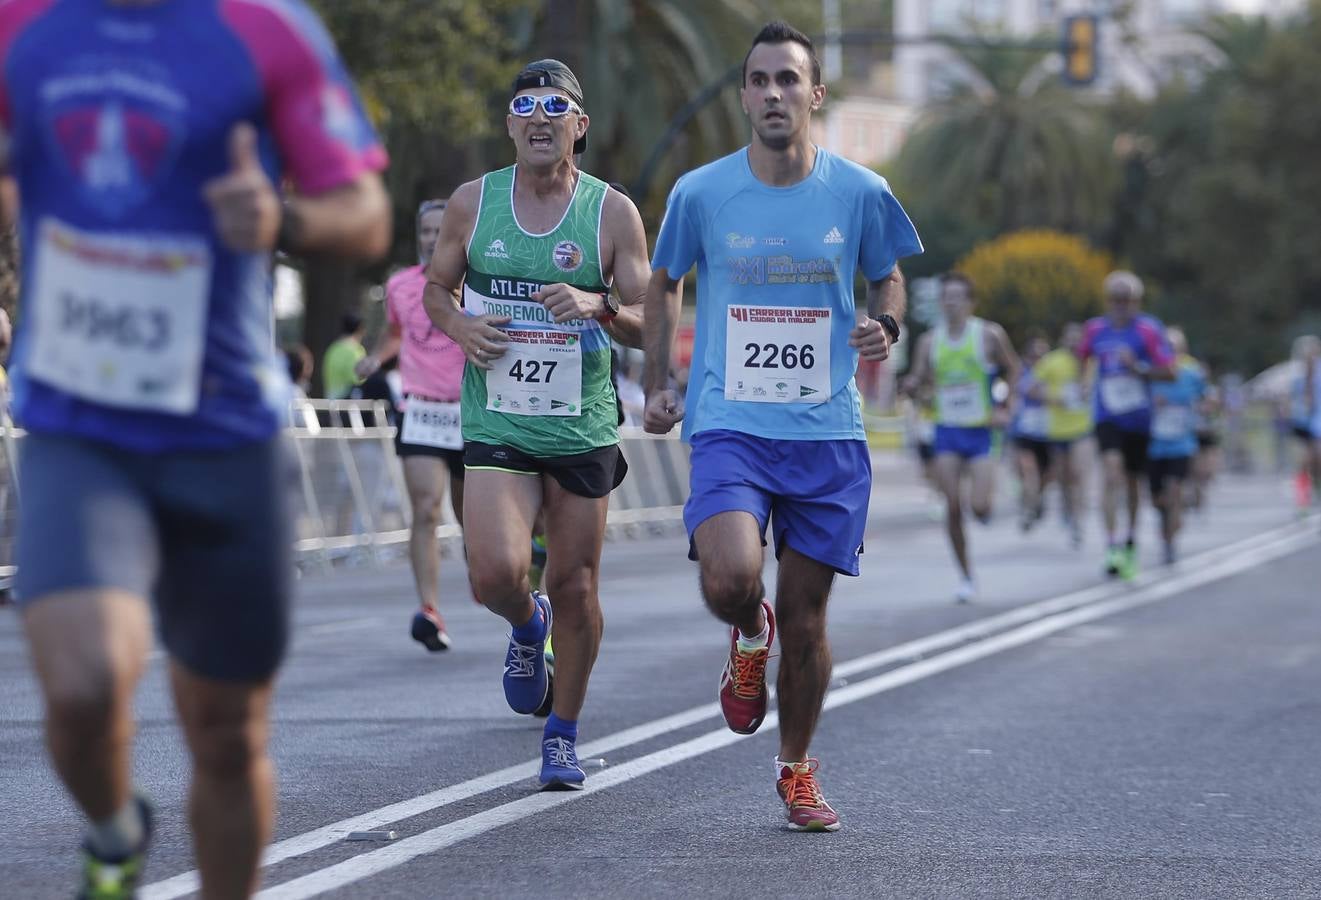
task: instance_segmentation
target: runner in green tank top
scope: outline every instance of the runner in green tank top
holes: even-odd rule
[[[913,367],[909,382],[920,396],[934,396],[937,423],[933,449],[936,480],[947,502],[946,524],[951,546],[962,576],[955,595],[958,602],[975,600],[976,592],[964,528],[963,480],[970,477],[970,506],[974,517],[986,524],[990,518],[994,487],[994,462],[990,456],[992,428],[1003,428],[1012,418],[1015,392],[1011,390],[1008,408],[994,409],[990,389],[993,374],[997,374],[1012,386],[1018,383],[1021,364],[1005,331],[996,323],[972,316],[975,294],[971,280],[960,272],[949,272],[941,278],[941,324],[923,335],[913,352]]]
[[[459,187],[451,198],[427,275],[424,303],[432,320],[462,348],[467,359],[461,403],[466,473],[464,524],[470,579],[475,598],[510,623],[512,633],[505,659],[504,691],[513,710],[530,715],[552,702],[542,739],[542,789],[581,788],[585,775],[576,758],[577,721],[603,630],[597,585],[609,494],[627,470],[619,447],[614,392],[610,377],[610,337],[635,348],[641,344],[641,305],[651,275],[641,217],[629,199],[576,167],[575,155],[584,152],[589,121],[578,80],[563,62],[543,60],[529,64],[516,78],[506,126],[516,148],[516,164]],[[542,581],[551,599],[529,587],[533,522],[544,513],[548,561]],[[556,666],[553,693],[544,651],[553,624]]]

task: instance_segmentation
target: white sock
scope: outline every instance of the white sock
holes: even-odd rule
[[[88,839],[91,846],[98,855],[106,859],[119,859],[128,856],[139,848],[145,835],[145,824],[136,797],[130,797],[129,801],[117,812],[108,818],[91,824],[88,834]]]
[[[740,650],[745,651],[752,651],[767,648],[770,636],[770,620],[767,616],[761,631],[757,636],[750,638],[745,636],[740,632],[737,643]]]
[[[803,765],[803,761],[795,762],[785,761],[780,759],[777,754],[774,760],[775,770],[775,774],[777,779],[781,777],[782,769],[788,767],[792,771],[796,770],[796,767]]]

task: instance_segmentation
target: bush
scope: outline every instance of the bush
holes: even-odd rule
[[[1109,255],[1094,249],[1080,238],[1051,230],[1026,230],[1008,234],[977,246],[956,264],[956,269],[972,278],[977,290],[976,314],[999,323],[1007,330],[1016,347],[1021,348],[1029,335],[1042,331],[1054,343],[1063,325],[1072,321],[1081,321],[1101,312],[1102,282],[1115,265]]]

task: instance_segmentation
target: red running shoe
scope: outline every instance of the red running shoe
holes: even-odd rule
[[[766,668],[775,635],[775,620],[770,604],[763,599],[762,605],[769,628],[767,647],[753,651],[741,651],[738,646],[739,632],[737,628],[731,629],[731,644],[730,655],[720,680],[719,699],[722,712],[728,727],[738,734],[754,734],[765,719],[768,703],[768,693],[766,683]]]
[[[832,832],[840,828],[839,817],[825,800],[814,775],[819,767],[819,761],[813,757],[799,763],[782,763],[777,758],[777,764],[780,768],[776,791],[786,806],[786,813],[790,828],[797,831]]]

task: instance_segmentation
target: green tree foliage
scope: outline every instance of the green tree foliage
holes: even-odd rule
[[[1297,21],[1276,28],[1259,19],[1221,18],[1206,33],[1224,55],[1224,63],[1196,84],[1170,87],[1149,109],[1134,140],[1137,149],[1131,161],[1138,183],[1130,199],[1134,229],[1126,248],[1141,271],[1155,276],[1164,288],[1154,307],[1167,319],[1185,324],[1195,352],[1217,364],[1256,371],[1286,355],[1289,341],[1299,331],[1321,325],[1321,168],[1321,104],[1321,2],[1313,0]]]
[[[489,133],[496,120],[490,115],[489,96],[493,89],[505,86],[517,69],[516,52],[526,36],[526,18],[534,12],[535,0],[373,0],[366,2],[339,0],[312,0],[332,35],[359,88],[369,112],[378,125],[386,128],[403,124],[423,127],[443,122],[447,129],[474,139]]]
[[[1097,233],[1108,220],[1115,174],[1107,125],[1099,111],[1062,85],[1044,64],[1045,52],[1006,49],[988,44],[955,50],[972,76],[926,110],[894,163],[886,170],[929,245],[927,259],[915,262],[915,274],[940,271],[976,241],[1024,227],[1046,227],[1086,234]]]
[[[1027,230],[1009,234],[978,246],[956,264],[956,268],[970,277],[976,286],[977,314],[1003,324],[1016,346],[1022,347],[1032,334],[1041,333],[1053,341],[1066,323],[1084,320],[1101,312],[1101,287],[1106,274],[1113,269],[1113,260],[1108,254],[1096,250],[1078,237],[1050,230]]]

